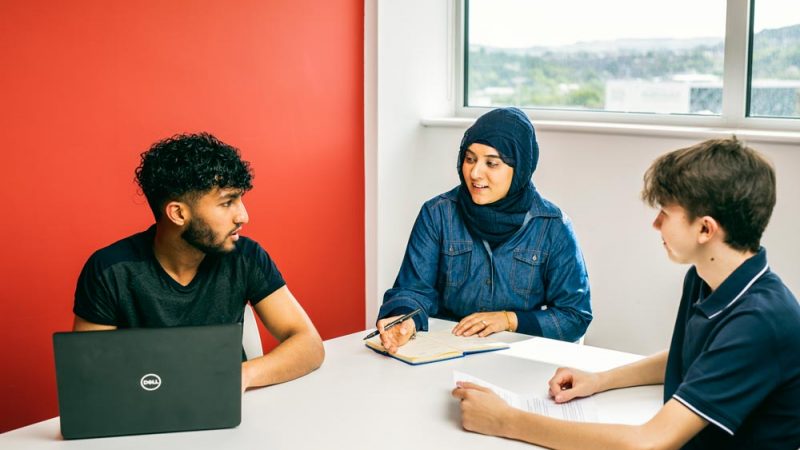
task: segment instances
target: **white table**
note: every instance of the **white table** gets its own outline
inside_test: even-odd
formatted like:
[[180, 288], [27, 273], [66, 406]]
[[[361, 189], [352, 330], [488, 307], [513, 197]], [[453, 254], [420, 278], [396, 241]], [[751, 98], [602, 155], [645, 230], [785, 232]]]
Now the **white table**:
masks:
[[[197, 449], [262, 449], [266, 450], [339, 448], [346, 449], [454, 449], [536, 448], [528, 444], [462, 431], [458, 402], [451, 397], [453, 370], [459, 370], [519, 393], [546, 392], [546, 384], [557, 365], [567, 365], [589, 370], [605, 369], [637, 360], [640, 356], [620, 352], [509, 333], [494, 336], [511, 344], [511, 349], [419, 366], [411, 366], [368, 350], [361, 341], [365, 331], [325, 341], [326, 359], [321, 369], [300, 379], [280, 385], [248, 391], [243, 396], [242, 424], [232, 429], [64, 441], [60, 436], [59, 419], [55, 418], [5, 433], [0, 436], [0, 448], [5, 449]], [[606, 392], [596, 396], [600, 421], [636, 424], [649, 420], [661, 406], [662, 386], [649, 386]], [[450, 327], [453, 323], [433, 320], [432, 329]]]

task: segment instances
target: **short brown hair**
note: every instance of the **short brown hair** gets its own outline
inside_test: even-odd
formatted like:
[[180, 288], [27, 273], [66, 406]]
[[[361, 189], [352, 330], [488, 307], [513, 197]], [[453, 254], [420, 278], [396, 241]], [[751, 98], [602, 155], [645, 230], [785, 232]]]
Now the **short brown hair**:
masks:
[[776, 183], [773, 166], [760, 154], [734, 137], [725, 139], [711, 139], [689, 147], [673, 151], [657, 158], [645, 173], [642, 199], [651, 206], [677, 204], [687, 211], [690, 221], [706, 215], [713, 217], [725, 231], [725, 242], [736, 250], [758, 251], [761, 237], [768, 223], [776, 201]]

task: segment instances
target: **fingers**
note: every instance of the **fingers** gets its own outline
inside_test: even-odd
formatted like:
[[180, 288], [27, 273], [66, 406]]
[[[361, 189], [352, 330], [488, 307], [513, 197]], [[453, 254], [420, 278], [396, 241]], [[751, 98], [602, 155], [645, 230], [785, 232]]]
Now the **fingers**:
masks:
[[376, 326], [379, 332], [383, 333], [385, 331], [384, 329], [385, 325], [400, 317], [401, 316], [391, 316], [393, 317], [388, 317], [377, 321]]
[[580, 392], [576, 389], [572, 388], [567, 388], [553, 396], [553, 400], [557, 403], [564, 403], [569, 401], [575, 398], [586, 396]]
[[382, 341], [387, 343], [383, 345], [389, 353], [396, 353], [400, 347], [407, 342], [408, 338], [401, 333], [402, 326], [399, 325], [391, 329], [382, 333]]
[[565, 368], [558, 368], [554, 376], [550, 379], [548, 383], [550, 396], [554, 398], [564, 390], [572, 386], [572, 374], [569, 369]]
[[377, 327], [380, 333], [381, 345], [390, 353], [396, 353], [400, 346], [404, 345], [413, 336], [415, 329], [415, 324], [413, 320], [407, 320], [387, 330], [385, 329], [385, 325], [400, 316], [396, 316], [383, 319], [377, 322]]
[[489, 312], [487, 313], [475, 313], [465, 317], [453, 328], [452, 333], [457, 336], [471, 336], [476, 334], [482, 337], [484, 337], [499, 331], [505, 330], [507, 325], [505, 315], [497, 312]]
[[473, 383], [465, 381], [458, 381], [456, 384], [458, 387], [466, 389], [470, 389], [485, 392], [493, 392], [489, 388]]
[[456, 398], [460, 400], [466, 399], [465, 398], [467, 394], [467, 390], [463, 388], [459, 387], [457, 387], [452, 390], [451, 395], [455, 398]]
[[594, 394], [596, 389], [593, 386], [593, 374], [579, 371], [575, 369], [565, 368], [559, 368], [549, 382], [549, 393], [556, 403], [562, 403], [567, 402], [575, 398], [588, 396]]
[[485, 327], [481, 322], [480, 313], [474, 313], [476, 314], [471, 314], [465, 317], [453, 328], [452, 333], [457, 336], [466, 335], [468, 336], [474, 333], [466, 334], [466, 333], [474, 328], [476, 332]]
[[487, 323], [487, 324], [482, 330], [478, 332], [478, 336], [481, 337], [485, 337], [490, 335], [500, 330], [496, 329], [496, 323]]
[[471, 319], [474, 315], [467, 316], [457, 323], [455, 327], [451, 331], [453, 335], [459, 336], [463, 333], [466, 327], [472, 325]]
[[396, 318], [400, 316], [394, 316], [379, 320], [376, 325], [378, 332], [379, 330], [380, 336], [381, 344], [385, 349], [391, 353], [395, 353], [397, 346], [396, 340], [390, 330], [388, 333], [385, 329], [385, 325], [396, 319]]
[[[416, 326], [413, 320], [407, 320], [388, 331], [392, 334], [392, 335], [398, 348], [408, 342], [414, 334]], [[394, 352], [398, 351], [395, 348]]]
[[451, 393], [453, 397], [457, 398], [463, 401], [472, 396], [477, 391], [481, 392], [492, 393], [491, 389], [470, 382], [462, 381], [458, 381], [456, 384], [456, 388], [453, 389]]
[[465, 328], [461, 335], [466, 336], [471, 336], [486, 328], [488, 326], [485, 322], [477, 321]]

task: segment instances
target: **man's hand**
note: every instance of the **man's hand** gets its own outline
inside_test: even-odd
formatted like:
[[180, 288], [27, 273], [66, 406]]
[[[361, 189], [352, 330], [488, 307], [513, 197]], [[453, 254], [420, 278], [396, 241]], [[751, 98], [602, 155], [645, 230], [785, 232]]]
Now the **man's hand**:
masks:
[[578, 397], [586, 397], [594, 394], [600, 391], [600, 376], [596, 373], [586, 372], [571, 368], [563, 368], [558, 368], [556, 372], [549, 382], [549, 395], [553, 398], [556, 403], [564, 403]]
[[516, 329], [516, 314], [512, 312], [499, 311], [495, 312], [486, 312], [474, 313], [465, 317], [453, 328], [452, 333], [457, 336], [471, 336], [476, 334], [480, 337], [485, 337], [494, 333], [504, 331]]
[[511, 423], [510, 417], [515, 410], [489, 389], [469, 382], [457, 382], [457, 386], [452, 392], [452, 396], [460, 400], [460, 406], [462, 414], [462, 426], [466, 430], [488, 435], [505, 436], [505, 426]]
[[381, 345], [390, 353], [396, 353], [400, 346], [405, 344], [415, 335], [416, 327], [415, 323], [413, 319], [408, 319], [396, 325], [388, 330], [384, 330], [384, 326], [402, 316], [394, 316], [379, 320], [377, 323], [377, 328], [380, 333]]

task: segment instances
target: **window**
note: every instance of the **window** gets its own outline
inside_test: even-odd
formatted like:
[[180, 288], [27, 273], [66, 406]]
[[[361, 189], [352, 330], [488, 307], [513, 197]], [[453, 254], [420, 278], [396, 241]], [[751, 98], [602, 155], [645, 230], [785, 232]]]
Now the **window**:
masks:
[[[559, 114], [574, 119], [586, 114], [601, 121], [612, 115], [619, 120], [630, 120], [634, 117], [742, 127], [748, 117], [789, 119], [800, 118], [800, 0], [671, 0], [667, 2], [632, 0], [559, 0], [464, 0], [462, 7], [463, 29], [463, 105], [465, 110], [510, 105], [528, 108], [533, 115]], [[800, 121], [788, 121], [791, 128], [799, 128]]]
[[[769, 0], [759, 0], [754, 3], [753, 20], [751, 79], [749, 90], [749, 115], [753, 117], [785, 117], [800, 118], [800, 6], [789, 7], [781, 1]], [[800, 2], [794, 1], [795, 6]]]

